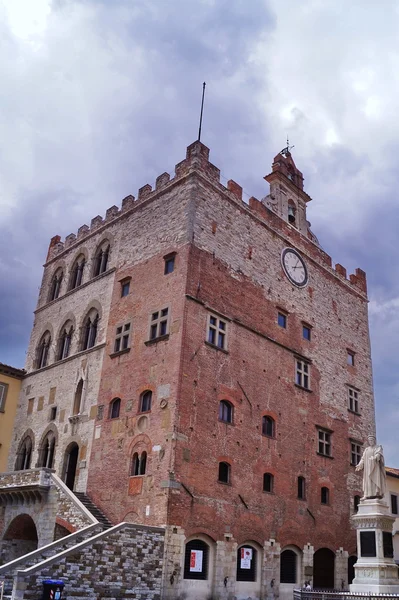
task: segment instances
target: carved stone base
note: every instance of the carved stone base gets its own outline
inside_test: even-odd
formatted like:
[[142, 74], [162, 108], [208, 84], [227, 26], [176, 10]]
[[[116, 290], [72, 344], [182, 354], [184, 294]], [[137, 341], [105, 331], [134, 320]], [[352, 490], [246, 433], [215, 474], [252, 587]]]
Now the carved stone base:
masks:
[[379, 594], [385, 593], [390, 594], [399, 594], [398, 567], [393, 558], [392, 529], [395, 518], [391, 516], [388, 505], [381, 499], [367, 499], [360, 502], [357, 514], [352, 517], [353, 524], [357, 530], [357, 538], [358, 560], [354, 566], [355, 572], [355, 577], [350, 587], [351, 592]]

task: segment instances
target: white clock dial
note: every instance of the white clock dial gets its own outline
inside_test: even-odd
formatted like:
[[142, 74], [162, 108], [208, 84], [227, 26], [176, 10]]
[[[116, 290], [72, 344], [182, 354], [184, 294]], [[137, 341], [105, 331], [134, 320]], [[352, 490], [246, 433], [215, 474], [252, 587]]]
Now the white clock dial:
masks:
[[284, 271], [286, 275], [290, 280], [293, 284], [299, 287], [303, 287], [307, 284], [308, 280], [308, 275], [306, 266], [304, 261], [297, 251], [293, 249], [289, 248], [285, 248], [282, 253], [281, 260]]

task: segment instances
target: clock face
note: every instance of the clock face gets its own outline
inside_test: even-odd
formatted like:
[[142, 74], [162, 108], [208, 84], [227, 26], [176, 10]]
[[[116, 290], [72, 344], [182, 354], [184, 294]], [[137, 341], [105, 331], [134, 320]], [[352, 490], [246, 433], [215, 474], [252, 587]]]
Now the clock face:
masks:
[[308, 281], [308, 274], [306, 266], [304, 261], [300, 255], [297, 251], [291, 248], [285, 248], [282, 253], [281, 258], [282, 265], [286, 275], [293, 284], [299, 287], [303, 287], [307, 285]]

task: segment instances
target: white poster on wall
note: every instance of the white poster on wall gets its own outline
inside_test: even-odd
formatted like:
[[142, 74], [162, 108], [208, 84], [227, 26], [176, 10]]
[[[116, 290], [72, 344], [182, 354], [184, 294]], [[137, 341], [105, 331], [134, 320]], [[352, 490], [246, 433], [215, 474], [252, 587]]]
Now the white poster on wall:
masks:
[[203, 556], [203, 551], [201, 550], [191, 550], [190, 559], [190, 572], [202, 572]]
[[243, 569], [249, 569], [251, 568], [252, 554], [252, 549], [250, 548], [241, 548], [241, 557], [240, 568]]

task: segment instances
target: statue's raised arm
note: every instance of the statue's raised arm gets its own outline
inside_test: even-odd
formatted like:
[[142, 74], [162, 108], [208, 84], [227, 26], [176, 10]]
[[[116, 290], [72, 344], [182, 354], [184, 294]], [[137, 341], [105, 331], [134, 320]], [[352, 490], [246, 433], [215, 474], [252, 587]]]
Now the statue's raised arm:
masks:
[[363, 495], [362, 500], [369, 498], [381, 498], [384, 496], [386, 487], [386, 476], [384, 459], [382, 446], [377, 444], [375, 436], [371, 435], [368, 438], [368, 447], [365, 448], [361, 459], [356, 468], [356, 472], [363, 470]]

